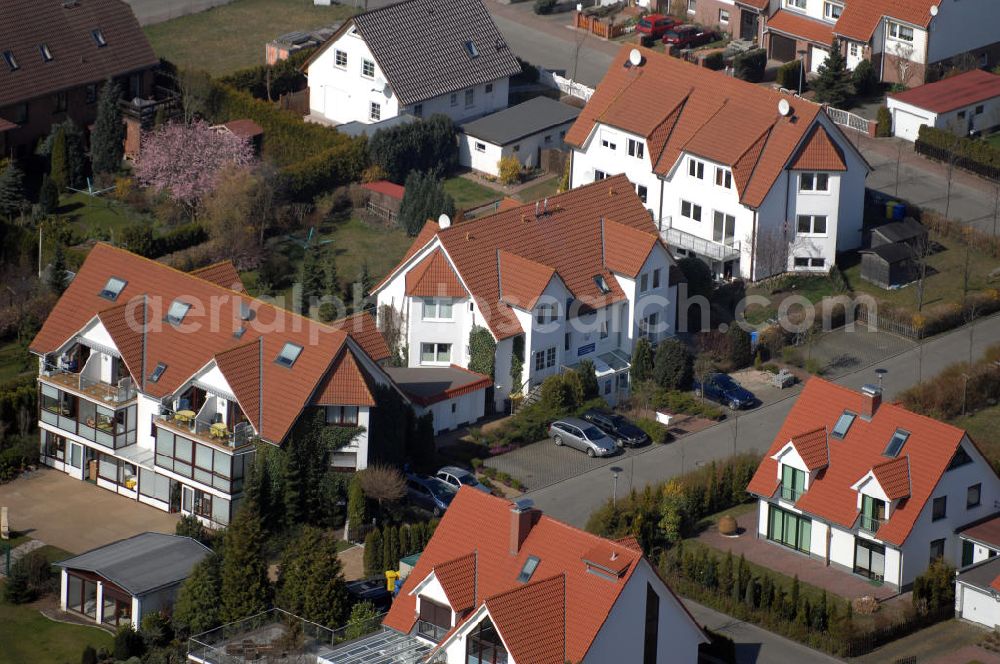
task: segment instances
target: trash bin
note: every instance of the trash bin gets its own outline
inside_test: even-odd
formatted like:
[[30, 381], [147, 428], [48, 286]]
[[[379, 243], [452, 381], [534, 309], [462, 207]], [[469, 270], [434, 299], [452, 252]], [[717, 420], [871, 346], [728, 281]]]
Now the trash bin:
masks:
[[893, 210], [892, 220], [897, 221], [901, 221], [905, 218], [906, 208], [904, 204], [900, 203], [896, 203], [895, 207]]
[[886, 220], [890, 220], [894, 219], [895, 207], [900, 204], [896, 201], [890, 201], [886, 203], [885, 216]]

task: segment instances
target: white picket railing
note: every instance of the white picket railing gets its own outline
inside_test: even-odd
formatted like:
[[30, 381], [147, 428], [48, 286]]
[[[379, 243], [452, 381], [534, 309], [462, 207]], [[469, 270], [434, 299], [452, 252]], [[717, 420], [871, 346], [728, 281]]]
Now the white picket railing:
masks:
[[870, 135], [870, 126], [873, 121], [867, 119], [847, 111], [829, 106], [824, 106], [825, 110], [827, 114], [835, 124], [846, 127]]
[[539, 67], [539, 83], [557, 89], [564, 94], [579, 98], [585, 101], [589, 101], [594, 92], [594, 89], [562, 76], [546, 69]]

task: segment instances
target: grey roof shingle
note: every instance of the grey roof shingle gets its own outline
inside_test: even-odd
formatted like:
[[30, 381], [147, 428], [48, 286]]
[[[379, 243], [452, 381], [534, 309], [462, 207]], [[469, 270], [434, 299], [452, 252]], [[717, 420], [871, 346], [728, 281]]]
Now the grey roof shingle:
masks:
[[208, 548], [191, 538], [152, 532], [147, 532], [100, 547], [55, 564], [60, 567], [92, 572], [109, 580], [134, 596], [139, 596], [154, 590], [180, 582], [187, 578], [194, 566], [211, 552]]
[[[402, 105], [414, 104], [439, 95], [513, 76], [521, 71], [520, 66], [481, 0], [404, 0], [391, 5], [359, 14], [350, 21], [357, 27]], [[470, 41], [478, 55], [472, 57], [465, 46]]]
[[862, 250], [861, 253], [868, 253], [876, 255], [890, 264], [913, 259], [915, 258], [913, 251], [906, 243], [900, 242], [893, 242]]
[[1000, 576], [1000, 557], [994, 557], [978, 563], [960, 572], [957, 576], [957, 580], [978, 588], [991, 592], [991, 583]]
[[873, 228], [871, 233], [881, 235], [887, 242], [906, 242], [926, 235], [927, 231], [923, 225], [912, 217], [907, 217], [900, 221], [895, 221]]
[[[3, 0], [0, 12], [0, 53], [11, 50], [19, 66], [13, 72], [4, 60], [0, 58], [0, 107], [153, 67], [158, 64], [158, 60], [128, 4], [120, 0], [86, 0], [74, 3], [61, 0]], [[107, 44], [100, 48], [91, 32], [99, 29]], [[51, 61], [45, 62], [39, 49], [45, 43], [52, 55]]]
[[544, 96], [540, 96], [465, 124], [460, 129], [467, 135], [485, 140], [496, 145], [506, 145], [520, 139], [559, 125], [574, 121], [580, 113], [579, 109]]

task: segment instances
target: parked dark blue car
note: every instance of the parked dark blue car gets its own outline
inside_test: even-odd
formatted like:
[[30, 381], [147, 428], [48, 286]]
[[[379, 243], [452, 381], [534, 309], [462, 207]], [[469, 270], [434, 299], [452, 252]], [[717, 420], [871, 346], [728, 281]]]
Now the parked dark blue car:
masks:
[[752, 407], [756, 402], [756, 398], [754, 394], [742, 386], [727, 374], [719, 373], [712, 373], [707, 376], [703, 387], [698, 381], [694, 381], [693, 386], [694, 391], [697, 396], [702, 396], [735, 410]]

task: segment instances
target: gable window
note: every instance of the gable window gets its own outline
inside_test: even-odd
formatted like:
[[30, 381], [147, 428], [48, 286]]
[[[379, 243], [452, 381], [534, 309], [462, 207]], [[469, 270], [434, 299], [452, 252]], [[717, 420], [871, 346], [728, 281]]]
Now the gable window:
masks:
[[641, 159], [644, 157], [644, 145], [642, 141], [637, 141], [629, 137], [627, 145], [628, 155]]
[[971, 509], [977, 507], [981, 504], [981, 490], [982, 486], [980, 482], [967, 488], [967, 503], [966, 508]]
[[369, 119], [373, 121], [380, 121], [381, 117], [381, 105], [377, 102], [371, 102], [370, 105], [369, 115]]
[[800, 176], [800, 191], [828, 191], [828, 186], [829, 176], [825, 173], [802, 173]]
[[450, 100], [450, 106], [454, 107], [458, 105], [458, 97], [457, 93], [454, 92], [450, 94], [449, 102]]
[[113, 301], [115, 301], [126, 285], [128, 281], [114, 277], [110, 277], [99, 294], [103, 298]]
[[728, 169], [716, 167], [715, 172], [715, 185], [728, 189], [732, 189], [732, 172]]
[[3, 53], [3, 57], [7, 65], [12, 72], [18, 70], [19, 66], [15, 57], [11, 50], [5, 50]]
[[646, 292], [648, 289], [649, 281], [648, 277], [648, 273], [642, 273], [640, 276], [640, 292]]
[[658, 660], [657, 656], [658, 650], [659, 598], [652, 585], [647, 583], [645, 614], [644, 637], [643, 664], [656, 664]]
[[829, 0], [824, 1], [824, 16], [827, 20], [834, 21], [839, 19], [844, 9], [844, 5], [838, 2], [833, 2]]
[[897, 457], [910, 434], [906, 431], [901, 429], [897, 429], [890, 440], [883, 454], [888, 457]]
[[945, 539], [941, 539], [933, 540], [930, 544], [930, 563], [944, 556], [945, 544]]
[[875, 534], [884, 522], [886, 515], [886, 502], [867, 495], [862, 495], [862, 508], [860, 525], [862, 529], [870, 533]]
[[902, 41], [913, 42], [914, 38], [914, 33], [913, 28], [893, 21], [888, 21], [888, 30], [890, 38]]
[[417, 104], [413, 106], [413, 115], [417, 117], [423, 117], [423, 104]]
[[375, 72], [375, 65], [373, 61], [366, 59], [362, 59], [362, 63], [361, 70], [362, 76], [369, 78], [374, 78]]
[[276, 359], [277, 364], [290, 368], [292, 367], [303, 349], [303, 347], [290, 342], [286, 342]]
[[418, 623], [418, 635], [439, 642], [451, 627], [451, 610], [446, 606], [432, 601], [421, 595], [420, 600], [420, 607]]
[[785, 6], [788, 7], [801, 10], [805, 10], [806, 6], [807, 0], [785, 0]]
[[179, 325], [183, 320], [190, 309], [192, 305], [178, 300], [174, 300], [169, 307], [166, 319], [168, 322], [174, 325]]
[[475, 152], [485, 153], [486, 149], [486, 144], [481, 142], [477, 141], [476, 140], [474, 148], [475, 147]]
[[95, 28], [91, 33], [94, 40], [97, 46], [101, 48], [107, 45], [107, 42], [103, 33], [100, 28]]
[[421, 343], [421, 354], [420, 361], [424, 364], [446, 364], [450, 363], [451, 349], [451, 344], [443, 343]]
[[681, 216], [698, 222], [702, 221], [702, 206], [686, 201], [681, 200]]
[[636, 185], [636, 192], [642, 203], [646, 204], [648, 197], [648, 191], [646, 186], [642, 185]]
[[358, 424], [359, 406], [325, 406], [325, 420], [328, 425], [345, 426], [355, 426]]
[[844, 411], [837, 421], [831, 433], [833, 437], [841, 439], [845, 437], [856, 417], [856, 414], [849, 411]]
[[941, 496], [933, 499], [932, 510], [932, 521], [937, 521], [946, 518], [947, 514], [947, 496]]
[[451, 299], [429, 298], [423, 298], [422, 303], [422, 320], [452, 320], [452, 314], [453, 308]]
[[652, 287], [655, 289], [660, 287], [661, 271], [660, 267], [653, 270], [653, 280]]
[[464, 103], [466, 108], [474, 107], [475, 99], [475, 92], [473, 88], [469, 88], [464, 91]]
[[781, 493], [781, 498], [791, 502], [796, 502], [805, 491], [805, 473], [801, 470], [788, 465], [789, 464], [782, 464]]
[[470, 664], [505, 664], [509, 661], [508, 654], [500, 637], [490, 619], [486, 617], [473, 628], [467, 639], [465, 663]]
[[348, 61], [348, 56], [346, 51], [341, 50], [337, 49], [335, 52], [335, 66], [342, 69], [347, 67]]
[[956, 451], [951, 460], [947, 469], [947, 470], [951, 470], [967, 464], [972, 463], [972, 459], [963, 447], [959, 447]]
[[552, 304], [544, 304], [539, 306], [536, 312], [536, 323], [540, 325], [546, 324], [555, 321], [557, 316], [556, 306]]
[[44, 62], [48, 62], [53, 60], [53, 56], [49, 47], [46, 43], [39, 44], [39, 50]]
[[616, 150], [617, 146], [613, 135], [607, 134], [602, 134], [602, 146], [608, 149], [612, 150]]
[[518, 583], [527, 583], [531, 578], [540, 562], [539, 558], [535, 556], [528, 556], [523, 565], [517, 579]]
[[705, 163], [693, 158], [689, 158], [689, 176], [699, 179], [704, 179]]
[[714, 215], [714, 220], [713, 237], [714, 241], [727, 244], [733, 244], [735, 237], [735, 217], [715, 210]]
[[824, 215], [798, 215], [797, 220], [797, 228], [799, 234], [826, 235], [827, 231], [827, 217]]

